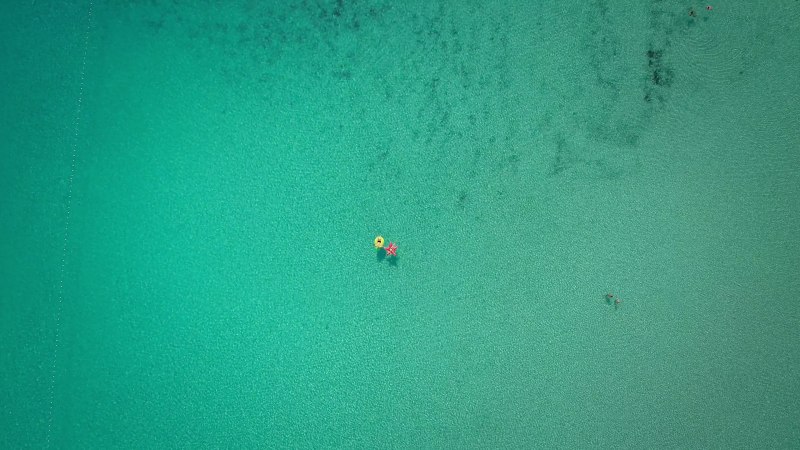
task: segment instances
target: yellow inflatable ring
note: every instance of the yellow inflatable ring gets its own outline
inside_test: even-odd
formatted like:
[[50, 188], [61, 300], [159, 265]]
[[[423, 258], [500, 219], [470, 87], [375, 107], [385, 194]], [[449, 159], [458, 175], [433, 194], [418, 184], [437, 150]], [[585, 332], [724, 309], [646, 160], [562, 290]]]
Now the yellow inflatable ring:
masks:
[[374, 241], [374, 245], [376, 249], [380, 249], [384, 247], [384, 238], [381, 236], [377, 236]]

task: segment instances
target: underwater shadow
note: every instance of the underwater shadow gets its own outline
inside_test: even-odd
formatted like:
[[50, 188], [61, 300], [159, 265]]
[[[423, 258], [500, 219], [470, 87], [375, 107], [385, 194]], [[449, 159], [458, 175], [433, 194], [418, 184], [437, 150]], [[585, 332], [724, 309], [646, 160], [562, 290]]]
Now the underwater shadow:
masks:
[[382, 248], [377, 250], [376, 254], [376, 258], [377, 262], [381, 263], [387, 261], [392, 266], [397, 266], [397, 262], [398, 258], [397, 256], [388, 256], [385, 249]]

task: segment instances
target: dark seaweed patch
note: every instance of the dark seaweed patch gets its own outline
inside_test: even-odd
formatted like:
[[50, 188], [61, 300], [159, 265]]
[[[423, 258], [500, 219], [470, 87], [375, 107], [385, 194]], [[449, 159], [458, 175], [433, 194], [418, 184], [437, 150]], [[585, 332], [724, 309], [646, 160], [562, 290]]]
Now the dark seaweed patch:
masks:
[[332, 74], [334, 78], [340, 80], [347, 81], [352, 80], [353, 76], [352, 72], [348, 69], [342, 69], [340, 70], [336, 70], [332, 71]]
[[663, 96], [659, 91], [663, 89], [671, 87], [673, 79], [673, 72], [666, 64], [664, 56], [664, 51], [660, 49], [656, 49], [651, 47], [645, 53], [647, 62], [648, 82], [645, 88], [643, 100], [647, 103], [652, 103], [654, 100], [663, 101]]
[[649, 49], [646, 53], [648, 66], [650, 73], [650, 80], [654, 86], [669, 87], [672, 81], [672, 71], [663, 64], [663, 51], [659, 50]]
[[456, 206], [461, 210], [465, 209], [466, 204], [468, 199], [468, 195], [466, 191], [462, 190], [463, 191], [460, 191], [457, 197]]
[[550, 172], [550, 176], [555, 176], [560, 174], [571, 166], [568, 156], [569, 150], [567, 147], [567, 143], [563, 136], [559, 135], [556, 139], [556, 153]]

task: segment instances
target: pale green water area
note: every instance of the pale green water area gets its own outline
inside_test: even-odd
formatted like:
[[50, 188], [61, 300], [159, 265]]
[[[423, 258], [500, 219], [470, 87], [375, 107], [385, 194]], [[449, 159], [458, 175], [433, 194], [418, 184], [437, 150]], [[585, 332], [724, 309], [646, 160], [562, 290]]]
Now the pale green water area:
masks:
[[[794, 0], [722, 1], [705, 4], [666, 0], [458, 1], [74, 1], [16, 0], [0, 8], [0, 448], [670, 448], [799, 448], [800, 434], [800, 2]], [[376, 251], [372, 241], [378, 233], [397, 245], [397, 258]]]

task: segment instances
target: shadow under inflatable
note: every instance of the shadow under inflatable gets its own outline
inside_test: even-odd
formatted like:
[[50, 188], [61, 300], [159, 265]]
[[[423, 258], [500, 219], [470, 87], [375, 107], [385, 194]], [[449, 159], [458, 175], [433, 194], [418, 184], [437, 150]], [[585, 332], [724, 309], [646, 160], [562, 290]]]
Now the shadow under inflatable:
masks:
[[393, 266], [397, 266], [398, 262], [398, 256], [388, 256], [385, 249], [382, 248], [377, 250], [376, 254], [376, 258], [377, 262], [381, 263], [387, 260], [389, 264]]

